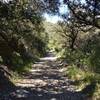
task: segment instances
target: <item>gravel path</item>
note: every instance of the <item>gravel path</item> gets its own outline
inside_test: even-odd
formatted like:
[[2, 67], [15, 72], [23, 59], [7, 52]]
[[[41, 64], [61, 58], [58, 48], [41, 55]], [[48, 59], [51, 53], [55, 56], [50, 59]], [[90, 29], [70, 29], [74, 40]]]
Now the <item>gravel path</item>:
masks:
[[44, 57], [46, 58], [42, 58], [41, 57], [40, 62], [36, 62], [32, 67], [32, 70], [28, 73], [24, 74], [24, 78], [23, 79], [19, 79], [16, 83], [17, 87], [16, 90], [10, 93], [9, 92], [8, 98], [2, 99], [0, 99], [1, 100], [86, 100], [82, 94], [78, 92], [75, 92], [75, 87], [69, 83], [72, 83], [70, 82], [72, 81], [67, 78], [68, 77], [63, 76], [63, 73], [61, 67], [59, 67], [57, 62], [56, 59], [58, 58], [54, 57]]

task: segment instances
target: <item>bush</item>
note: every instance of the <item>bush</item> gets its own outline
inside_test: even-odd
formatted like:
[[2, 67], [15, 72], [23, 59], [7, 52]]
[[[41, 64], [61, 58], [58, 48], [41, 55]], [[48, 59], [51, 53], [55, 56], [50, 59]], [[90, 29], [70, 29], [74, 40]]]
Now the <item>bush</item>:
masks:
[[100, 75], [100, 46], [98, 44], [94, 49], [94, 50], [89, 59], [90, 63], [89, 62], [91, 70], [96, 73], [99, 73]]
[[70, 79], [71, 78], [73, 80], [82, 80], [84, 76], [82, 75], [84, 75], [83, 71], [76, 66], [77, 65], [71, 65], [73, 66], [68, 66], [67, 72], [66, 73]]
[[20, 73], [25, 72], [23, 71], [28, 71], [30, 68], [31, 70], [31, 68], [33, 61], [32, 59], [25, 59], [23, 60], [21, 56], [17, 53], [14, 55], [13, 54], [12, 60], [12, 64], [14, 67], [13, 66], [12, 70], [17, 72]]

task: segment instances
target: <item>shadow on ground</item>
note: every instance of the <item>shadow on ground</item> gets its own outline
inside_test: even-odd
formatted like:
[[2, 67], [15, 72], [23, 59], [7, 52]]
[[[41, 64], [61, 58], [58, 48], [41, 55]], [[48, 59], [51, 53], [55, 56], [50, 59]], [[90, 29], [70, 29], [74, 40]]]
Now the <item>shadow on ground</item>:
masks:
[[10, 99], [4, 99], [7, 100], [86, 100], [86, 99], [81, 93], [75, 92], [77, 93], [68, 91], [58, 92], [53, 92], [47, 91], [38, 87], [39, 88], [28, 87], [27, 89], [26, 87], [24, 88], [19, 87], [19, 89], [17, 88], [16, 92], [12, 92], [9, 96], [8, 98]]
[[57, 63], [56, 62], [56, 58], [54, 58], [50, 56], [50, 58], [44, 58], [40, 59], [40, 62], [36, 62], [33, 66], [32, 70], [28, 73], [25, 73], [23, 79], [19, 79], [19, 80], [20, 81], [16, 82], [16, 87], [11, 91], [10, 89], [8, 92], [4, 90], [2, 91], [5, 91], [5, 95], [4, 93], [3, 96], [1, 92], [0, 100], [87, 100], [84, 95], [80, 92], [76, 92], [75, 89], [76, 88], [72, 85], [71, 84], [72, 81], [63, 75], [63, 73], [59, 71], [59, 68]]

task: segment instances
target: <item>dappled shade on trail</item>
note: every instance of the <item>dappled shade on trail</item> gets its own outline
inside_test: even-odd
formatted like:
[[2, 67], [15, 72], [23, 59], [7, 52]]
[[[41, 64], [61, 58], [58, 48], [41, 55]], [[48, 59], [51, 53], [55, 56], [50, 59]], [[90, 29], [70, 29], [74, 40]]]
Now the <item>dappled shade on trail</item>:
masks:
[[58, 63], [57, 60], [54, 60], [55, 57], [51, 59], [51, 56], [50, 58], [48, 57], [49, 59], [46, 59], [47, 58], [46, 56], [45, 61], [44, 59], [40, 59], [40, 62], [36, 62], [33, 66], [31, 71], [27, 73], [24, 73], [23, 75], [23, 79], [19, 79], [16, 83], [17, 89], [16, 87], [16, 91], [14, 91], [11, 93], [10, 93], [9, 97], [13, 99], [8, 99], [11, 100], [86, 100], [84, 96], [84, 95], [79, 92], [77, 92], [75, 91], [75, 87], [72, 85], [71, 84], [72, 81], [66, 77], [62, 75], [64, 74], [60, 71], [62, 69], [58, 67], [60, 66], [57, 66]]

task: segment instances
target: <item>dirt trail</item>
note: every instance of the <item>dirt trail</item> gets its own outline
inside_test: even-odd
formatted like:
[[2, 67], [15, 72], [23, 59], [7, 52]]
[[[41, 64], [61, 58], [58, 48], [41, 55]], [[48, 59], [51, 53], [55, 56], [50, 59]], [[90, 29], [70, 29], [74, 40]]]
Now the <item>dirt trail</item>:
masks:
[[71, 85], [70, 84], [71, 80], [70, 80], [66, 77], [63, 76], [62, 68], [60, 67], [59, 66], [58, 62], [56, 61], [57, 57], [43, 57], [45, 58], [40, 58], [40, 62], [36, 62], [32, 67], [32, 69], [28, 74], [27, 72], [24, 76], [24, 79], [20, 80], [17, 82], [17, 86], [26, 87], [32, 87], [36, 88], [36, 87], [48, 92], [53, 93], [61, 93], [62, 91], [71, 90], [69, 91], [74, 91], [74, 87]]
[[8, 99], [11, 100], [85, 100], [87, 99], [82, 97], [84, 97], [81, 93], [77, 92], [75, 92], [75, 87], [69, 83], [72, 83], [70, 82], [72, 81], [67, 78], [68, 77], [63, 76], [63, 72], [60, 70], [62, 70], [61, 67], [57, 66], [59, 65], [57, 61], [56, 62], [57, 58], [58, 57], [53, 57], [53, 54], [52, 56], [48, 55], [50, 56], [48, 57], [41, 58], [39, 62], [37, 62], [32, 66], [32, 70], [28, 73], [25, 74], [23, 79], [19, 79], [19, 80], [16, 84], [18, 88], [17, 88], [15, 92], [13, 92], [13, 95], [12, 99]]

